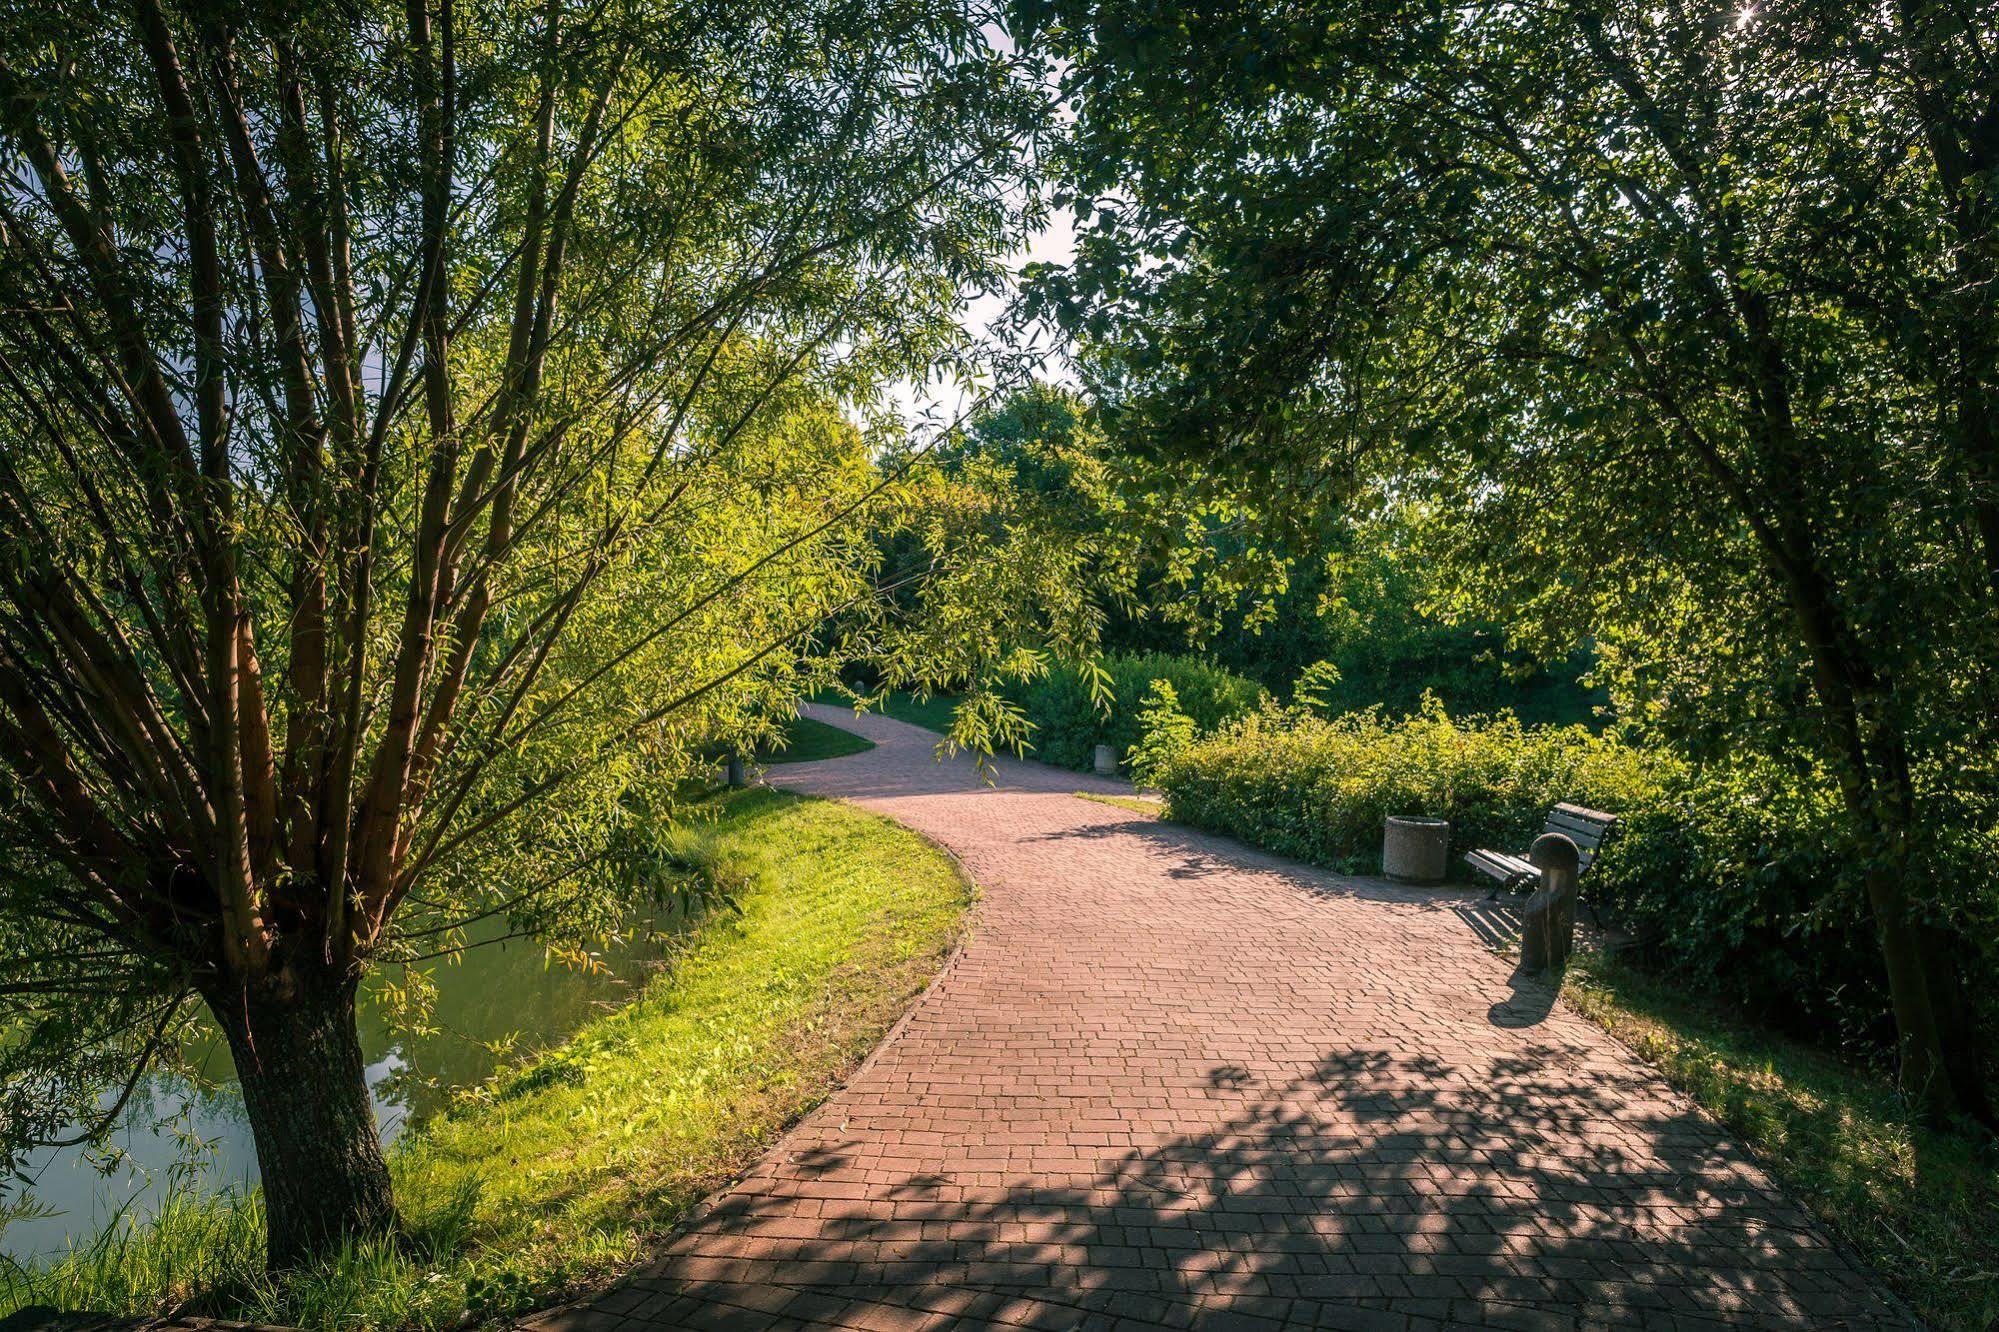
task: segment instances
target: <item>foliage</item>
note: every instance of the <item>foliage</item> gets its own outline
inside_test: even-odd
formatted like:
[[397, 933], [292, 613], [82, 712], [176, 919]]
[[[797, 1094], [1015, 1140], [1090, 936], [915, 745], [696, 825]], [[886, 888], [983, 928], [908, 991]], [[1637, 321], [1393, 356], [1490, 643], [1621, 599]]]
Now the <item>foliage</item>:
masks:
[[1901, 1295], [1928, 1326], [1944, 1332], [1979, 1332], [1999, 1324], [1999, 1177], [1991, 1158], [1963, 1139], [1915, 1123], [1894, 1087], [1872, 1073], [1743, 1020], [1741, 1016], [1601, 954], [1583, 953], [1565, 978], [1563, 998], [1629, 1046], [1717, 1119], [1767, 1165], [1778, 1179]]
[[635, 1260], [686, 1208], [733, 1175], [842, 1079], [932, 975], [970, 897], [950, 858], [910, 832], [846, 807], [755, 790], [693, 808], [673, 835], [676, 855], [728, 884], [732, 910], [708, 918], [669, 968], [631, 1005], [584, 1028], [567, 1044], [468, 1093], [457, 1107], [398, 1144], [390, 1159], [410, 1236], [406, 1244], [357, 1244], [325, 1263], [275, 1282], [262, 1271], [262, 1222], [254, 1201], [232, 1196], [174, 1200], [156, 1224], [107, 1232], [95, 1244], [48, 1268], [0, 1273], [0, 1314], [31, 1303], [148, 1316], [176, 1309], [317, 1329], [451, 1327], [466, 1309], [499, 1320], [595, 1282]]
[[[1255, 679], [1278, 695], [1293, 695], [1306, 671], [1322, 663], [1337, 673], [1338, 680], [1313, 687], [1324, 711], [1341, 712], [1380, 704], [1393, 713], [1414, 711], [1425, 692], [1437, 694], [1456, 713], [1512, 710], [1531, 722], [1596, 723], [1608, 697], [1578, 681], [1593, 659], [1587, 649], [1550, 663], [1510, 648], [1498, 617], [1474, 606], [1453, 606], [1431, 556], [1417, 547], [1421, 526], [1408, 511], [1391, 510], [1376, 515], [1326, 514], [1303, 545], [1277, 549], [1280, 566], [1265, 583], [1226, 593], [1226, 603], [1203, 616], [1182, 611], [1213, 597], [1202, 567], [1193, 572], [1187, 589], [1142, 577], [1133, 613], [1111, 615], [1104, 642], [1113, 649], [1183, 651], [1191, 644], [1226, 668]], [[1184, 473], [1198, 464], [1182, 460], [1174, 470]]]
[[[900, 689], [868, 694], [863, 691], [869, 709], [889, 718], [927, 729], [942, 735], [951, 730], [957, 707], [957, 698], [954, 694], [939, 692], [920, 696]], [[851, 705], [853, 700], [839, 689], [828, 689], [813, 696], [812, 701], [832, 706]]]
[[1176, 705], [1198, 730], [1207, 730], [1257, 707], [1263, 691], [1253, 682], [1198, 658], [1149, 653], [1132, 655], [1111, 654], [1099, 665], [1104, 675], [1101, 698], [1092, 681], [1072, 672], [1052, 672], [1017, 690], [1019, 706], [1032, 729], [1033, 755], [1042, 761], [1079, 771], [1091, 770], [1096, 744], [1110, 744], [1121, 759], [1138, 745], [1145, 731], [1140, 712], [1154, 684], [1162, 681], [1171, 688]]
[[1452, 600], [1452, 585], [1420, 543], [1427, 524], [1419, 513], [1393, 512], [1351, 525], [1328, 554], [1314, 583], [1318, 596], [1311, 623], [1316, 654], [1337, 669], [1339, 678], [1319, 691], [1320, 707], [1335, 713], [1381, 704], [1388, 712], [1413, 713], [1426, 693], [1436, 695], [1455, 715], [1510, 710], [1529, 723], [1601, 723], [1595, 712], [1609, 701], [1577, 680], [1594, 656], [1586, 647], [1550, 662], [1510, 648], [1500, 617], [1489, 608]]
[[[1084, 664], [1106, 651], [1128, 656], [1211, 643], [1252, 679], [1283, 679], [1287, 664], [1270, 654], [1280, 617], [1278, 605], [1318, 548], [1264, 542], [1263, 508], [1249, 488], [1219, 480], [1196, 483], [1185, 466], [1162, 467], [1107, 434], [1095, 408], [1069, 390], [1035, 382], [998, 397], [935, 451], [936, 465], [912, 485], [910, 505], [887, 515], [875, 530], [886, 570], [925, 568], [926, 576], [901, 597], [922, 611], [896, 626], [871, 625], [852, 636], [877, 642], [883, 659], [848, 675], [862, 690], [950, 691], [959, 699], [949, 731], [954, 744], [980, 750], [1023, 747], [1036, 720], [1029, 697], [1072, 696], [1071, 670], [1099, 711], [1113, 704], [1107, 683]], [[1012, 613], [1020, 589], [1033, 589], [1037, 616]], [[1318, 610], [1306, 604], [1287, 608], [1309, 625]], [[911, 633], [921, 646], [892, 661]], [[1001, 569], [1011, 571], [1012, 584], [995, 580]], [[1047, 755], [1044, 734], [1033, 741]]]
[[1091, 414], [1075, 396], [1052, 386], [1032, 383], [985, 406], [934, 450], [934, 465], [911, 475], [901, 505], [882, 514], [874, 532], [892, 588], [902, 588], [904, 569], [922, 571], [898, 597], [910, 612], [886, 624], [866, 605], [855, 608], [864, 625], [847, 635], [875, 646], [850, 676], [865, 674], [869, 688], [854, 692], [869, 707], [896, 693], [926, 698], [948, 691], [955, 700], [945, 731], [948, 746], [985, 754], [1026, 744], [1028, 721], [1009, 696], [1019, 686], [1095, 657], [1105, 618], [1104, 606], [1129, 595], [1139, 542]]
[[1152, 681], [1137, 713], [1138, 740], [1126, 754], [1125, 765], [1135, 784], [1142, 786], [1154, 785], [1159, 768], [1194, 742], [1198, 727], [1192, 717], [1181, 710], [1176, 690], [1169, 679], [1157, 678]]
[[[1422, 815], [1450, 820], [1453, 849], [1459, 856], [1481, 846], [1520, 850], [1532, 840], [1552, 804], [1565, 800], [1624, 815], [1663, 806], [1673, 763], [1582, 727], [1528, 728], [1509, 715], [1456, 721], [1434, 700], [1406, 719], [1371, 710], [1325, 718], [1266, 708], [1214, 731], [1162, 764], [1155, 777], [1174, 818], [1348, 873], [1378, 871], [1383, 822], [1389, 815]], [[1591, 879], [1610, 868], [1607, 851]]]
[[[1048, 95], [993, 38], [987, 9], [950, 0], [782, 0], [724, 7], [671, 0], [510, 4], [57, 2], [0, 17], [0, 153], [13, 183], [0, 217], [0, 390], [0, 1157], [77, 1127], [102, 1132], [100, 1090], [171, 1048], [189, 1005], [206, 1002], [237, 1053], [261, 1155], [315, 1166], [264, 1173], [274, 1264], [394, 1222], [358, 1065], [278, 1071], [293, 1051], [351, 1047], [353, 989], [366, 966], [455, 944], [466, 920], [504, 916], [562, 946], [660, 888], [657, 841], [679, 781], [704, 765], [713, 743], [767, 737], [783, 703], [822, 678], [813, 637], [833, 612], [877, 594], [861, 514], [896, 497], [900, 473], [877, 469], [887, 384], [968, 365], [957, 315], [1041, 209], [1018, 185], [1048, 119]], [[1049, 578], [1001, 566], [980, 573], [983, 612]]]
[[1999, 180], [1991, 0], [1667, 5], [1349, 0], [1311, 11], [1255, 0], [1189, 8], [1148, 0], [1027, 0], [1022, 27], [1056, 67], [1075, 119], [1060, 170], [1082, 222], [1074, 264], [1043, 282], [1039, 307], [1085, 339], [1085, 376], [1116, 436], [1209, 474], [1252, 477], [1274, 505], [1416, 504], [1423, 554], [1455, 619], [1503, 608], [1509, 638], [1541, 661], [1593, 642], [1620, 717], [1698, 758], [1754, 759], [1838, 802], [1836, 856], [1858, 867], [1882, 952], [1908, 1087], [1939, 1111], [1991, 1119], [1985, 1036], [1965, 1024], [1967, 975], [1990, 962], [1994, 866], [1963, 855], [1999, 818]]

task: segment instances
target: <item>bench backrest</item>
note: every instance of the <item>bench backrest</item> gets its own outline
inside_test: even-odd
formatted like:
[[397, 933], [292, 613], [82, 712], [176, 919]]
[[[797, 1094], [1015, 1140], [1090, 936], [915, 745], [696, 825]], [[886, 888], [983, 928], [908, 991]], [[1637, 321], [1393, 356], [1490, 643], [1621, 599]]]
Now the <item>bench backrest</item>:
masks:
[[1606, 836], [1617, 821], [1617, 816], [1566, 803], [1555, 806], [1542, 830], [1543, 834], [1560, 832], [1576, 844], [1579, 852], [1578, 873], [1586, 871]]

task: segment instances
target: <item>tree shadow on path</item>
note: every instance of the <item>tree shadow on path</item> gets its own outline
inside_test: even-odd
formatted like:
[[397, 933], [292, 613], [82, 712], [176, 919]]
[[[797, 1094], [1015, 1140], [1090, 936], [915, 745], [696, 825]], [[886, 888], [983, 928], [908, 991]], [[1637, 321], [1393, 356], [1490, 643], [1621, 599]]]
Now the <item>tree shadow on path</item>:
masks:
[[[1568, 1078], [1550, 1095], [1551, 1067], [1566, 1051], [1533, 1046], [1473, 1069], [1374, 1048], [1339, 1052], [1278, 1086], [1230, 1064], [1211, 1069], [1203, 1109], [1213, 1125], [1061, 1168], [1064, 1146], [1025, 1147], [1011, 1183], [963, 1159], [968, 1144], [937, 1143], [934, 1166], [887, 1178], [879, 1147], [859, 1135], [830, 1152], [802, 1154], [771, 1178], [724, 1198], [637, 1285], [680, 1311], [726, 1307], [773, 1326], [788, 1318], [864, 1327], [918, 1325], [925, 1315], [968, 1324], [1019, 1320], [1026, 1326], [1252, 1326], [1407, 1327], [1913, 1327], [1706, 1118], [1658, 1097], [1635, 1071], [1630, 1086]], [[645, 1320], [646, 1302], [628, 1297], [621, 1313]], [[818, 1215], [801, 1222], [799, 1200], [810, 1198]]]

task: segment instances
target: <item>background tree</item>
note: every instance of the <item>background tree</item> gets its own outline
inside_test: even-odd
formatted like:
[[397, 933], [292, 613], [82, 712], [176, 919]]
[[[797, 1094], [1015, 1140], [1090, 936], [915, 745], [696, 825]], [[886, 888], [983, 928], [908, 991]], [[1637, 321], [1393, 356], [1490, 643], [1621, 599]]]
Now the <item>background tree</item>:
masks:
[[192, 4], [15, 6], [0, 21], [0, 305], [0, 860], [0, 1061], [9, 1152], [92, 1115], [104, 1074], [134, 1085], [198, 997], [230, 1042], [258, 1149], [274, 1267], [394, 1220], [353, 1023], [356, 979], [373, 960], [448, 945], [471, 919], [607, 919], [644, 884], [645, 835], [704, 737], [746, 724], [762, 689], [781, 694], [803, 635], [868, 585], [852, 518], [881, 486], [848, 411], [952, 349], [959, 303], [1033, 220], [1014, 183], [1042, 125], [1046, 98], [988, 43], [984, 10], [950, 0], [461, 4]]
[[1073, 267], [1045, 283], [1043, 305], [1090, 342], [1084, 365], [1117, 433], [1314, 508], [1349, 501], [1369, 486], [1436, 499], [1428, 546], [1467, 617], [1503, 608], [1518, 641], [1552, 655], [1593, 634], [1606, 651], [1621, 714], [1700, 755], [1761, 754], [1801, 783], [1837, 790], [1852, 881], [1877, 933], [1907, 1092], [1934, 1111], [1989, 1116], [1986, 1055], [1963, 977], [1990, 964], [1999, 588], [1990, 438], [1999, 117], [1991, 5], [1959, 0], [1897, 4], [1470, 4], [1364, 0], [1307, 10], [1247, 1], [1193, 10], [1135, 0], [1022, 5], [1043, 50], [1060, 57], [1077, 122], [1063, 171], [1085, 223]]

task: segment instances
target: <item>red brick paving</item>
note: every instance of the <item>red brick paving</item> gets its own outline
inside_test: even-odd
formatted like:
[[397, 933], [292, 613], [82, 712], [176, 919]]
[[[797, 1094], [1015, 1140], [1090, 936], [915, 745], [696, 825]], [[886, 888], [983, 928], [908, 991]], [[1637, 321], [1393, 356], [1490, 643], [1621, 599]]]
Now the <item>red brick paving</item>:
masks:
[[641, 1332], [646, 1328], [1496, 1328], [1695, 1327], [1901, 1328], [1917, 1326], [1736, 1146], [1625, 1050], [1481, 946], [1460, 896], [1332, 875], [1068, 794], [1101, 783], [1029, 764], [1002, 764], [1000, 787], [984, 788], [966, 762], [934, 763], [934, 736], [886, 719], [818, 711], [878, 744], [862, 755], [777, 770], [785, 786], [858, 801], [920, 830], [957, 854], [983, 892], [966, 946], [869, 1064], [735, 1187], [712, 1199], [658, 1259], [594, 1302], [543, 1317], [547, 1332]]

